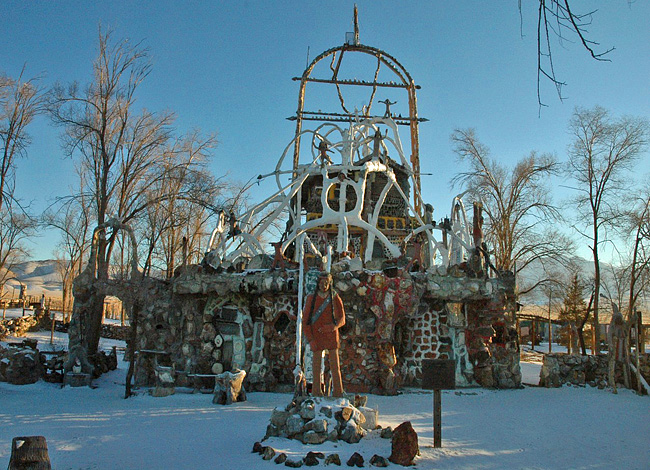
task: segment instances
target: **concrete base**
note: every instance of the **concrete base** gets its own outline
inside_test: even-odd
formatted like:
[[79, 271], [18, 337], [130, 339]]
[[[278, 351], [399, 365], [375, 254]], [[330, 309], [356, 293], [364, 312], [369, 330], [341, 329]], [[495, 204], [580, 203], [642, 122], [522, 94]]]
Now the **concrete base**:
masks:
[[150, 395], [153, 397], [165, 397], [170, 396], [175, 394], [175, 388], [173, 387], [161, 387], [157, 386], [150, 390]]
[[87, 373], [81, 373], [67, 372], [64, 374], [63, 385], [68, 385], [74, 387], [90, 386], [92, 379], [92, 375]]

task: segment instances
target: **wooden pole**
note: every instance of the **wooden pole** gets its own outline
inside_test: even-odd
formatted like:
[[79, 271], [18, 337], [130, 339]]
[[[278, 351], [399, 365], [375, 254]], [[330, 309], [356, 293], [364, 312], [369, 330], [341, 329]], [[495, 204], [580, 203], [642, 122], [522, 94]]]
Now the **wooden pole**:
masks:
[[434, 389], [433, 394], [433, 424], [434, 446], [436, 448], [442, 447], [441, 442], [441, 390], [437, 389]]
[[645, 352], [645, 331], [643, 326], [642, 317], [642, 312], [638, 310], [636, 311], [637, 315], [637, 328], [639, 339], [639, 344], [640, 352], [644, 354]]
[[56, 314], [55, 311], [51, 310], [50, 309], [51, 325], [51, 333], [50, 344], [53, 344], [53, 339], [55, 327]]
[[531, 350], [534, 351], [535, 349], [536, 329], [536, 320], [534, 317], [531, 322]]
[[551, 353], [552, 351], [552, 330], [551, 309], [552, 289], [549, 289], [549, 294], [548, 315], [548, 352]]
[[596, 329], [597, 327], [595, 321], [596, 320], [592, 321], [592, 335], [591, 333], [592, 340], [592, 355], [597, 355], [598, 353], [598, 349], [596, 343]]

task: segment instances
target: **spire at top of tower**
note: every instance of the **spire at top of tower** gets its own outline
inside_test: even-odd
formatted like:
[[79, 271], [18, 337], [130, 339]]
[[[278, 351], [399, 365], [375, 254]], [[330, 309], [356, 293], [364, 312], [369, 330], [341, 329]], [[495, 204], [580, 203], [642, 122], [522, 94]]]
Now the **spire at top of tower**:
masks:
[[354, 6], [354, 45], [359, 45], [360, 43], [359, 35], [358, 14], [358, 9], [356, 3]]

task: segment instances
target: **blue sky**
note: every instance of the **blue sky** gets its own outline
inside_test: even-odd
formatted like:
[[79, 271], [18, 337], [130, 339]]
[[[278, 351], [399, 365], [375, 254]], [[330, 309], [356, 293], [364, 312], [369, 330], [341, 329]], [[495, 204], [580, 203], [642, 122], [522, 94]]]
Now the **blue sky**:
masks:
[[[343, 43], [346, 31], [352, 31], [352, 1], [315, 1], [149, 2], [116, 0], [109, 1], [4, 1], [0, 7], [0, 72], [16, 77], [25, 64], [27, 76], [42, 75], [42, 83], [88, 81], [96, 50], [99, 25], [113, 29], [115, 38], [125, 37], [149, 47], [154, 69], [139, 91], [138, 104], [154, 111], [174, 110], [179, 132], [198, 127], [207, 133], [216, 131], [221, 145], [214, 151], [213, 172], [243, 182], [260, 173], [271, 171], [294, 132], [294, 124], [284, 119], [296, 112], [298, 84], [290, 79], [301, 74], [308, 60], [325, 50]], [[358, 1], [361, 43], [380, 48], [397, 58], [421, 87], [418, 96], [418, 114], [430, 120], [420, 126], [421, 172], [434, 174], [422, 177], [424, 200], [435, 205], [437, 219], [447, 214], [455, 190], [450, 189], [449, 181], [459, 169], [449, 138], [455, 128], [475, 128], [481, 141], [501, 160], [511, 165], [532, 150], [554, 153], [564, 161], [568, 142], [567, 124], [575, 106], [591, 107], [598, 104], [618, 114], [650, 117], [650, 2], [619, 0], [574, 1], [574, 9], [584, 11], [597, 9], [588, 35], [602, 44], [597, 49], [617, 48], [607, 56], [612, 62], [596, 62], [574, 41], [554, 42], [556, 73], [566, 83], [564, 103], [559, 101], [551, 84], [542, 83], [542, 99], [549, 107], [538, 109], [536, 89], [536, 1], [524, 1], [521, 24], [516, 1]], [[19, 196], [39, 212], [57, 197], [67, 194], [75, 181], [73, 161], [63, 155], [58, 137], [60, 130], [51, 126], [46, 118], [41, 118], [28, 130], [34, 139], [27, 159], [18, 162], [17, 184]], [[50, 258], [56, 235], [47, 232], [32, 245], [34, 258]], [[650, 170], [647, 156], [639, 174]], [[558, 198], [566, 196], [566, 190], [558, 189]]]

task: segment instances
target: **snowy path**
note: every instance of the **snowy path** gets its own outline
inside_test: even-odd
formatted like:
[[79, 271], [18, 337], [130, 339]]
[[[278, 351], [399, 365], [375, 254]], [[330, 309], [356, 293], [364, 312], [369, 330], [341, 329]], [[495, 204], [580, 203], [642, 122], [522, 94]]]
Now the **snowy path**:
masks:
[[[212, 405], [210, 395], [180, 393], [166, 398], [154, 398], [143, 394], [128, 400], [122, 399], [125, 362], [120, 362], [120, 368], [97, 381], [98, 388], [64, 388], [42, 382], [26, 386], [14, 386], [0, 382], [0, 468], [7, 468], [12, 437], [23, 435], [46, 435], [53, 467], [57, 469], [271, 469], [279, 467], [250, 452], [254, 442], [263, 436], [272, 407], [287, 405], [290, 395], [266, 393], [251, 393], [247, 402], [227, 407]], [[650, 399], [623, 390], [616, 396], [604, 390], [564, 387], [560, 389], [529, 388], [509, 391], [491, 391], [476, 389], [443, 392], [443, 449], [432, 448], [432, 397], [430, 393], [411, 391], [396, 397], [369, 396], [369, 405], [379, 407], [381, 425], [395, 425], [410, 419], [419, 435], [422, 455], [417, 461], [417, 469], [493, 469], [516, 468], [563, 469], [573, 468], [596, 469], [650, 469]], [[356, 445], [326, 444], [319, 449], [325, 452], [338, 451], [344, 460], [357, 450], [368, 460], [375, 452], [388, 457], [390, 451], [389, 440], [371, 439]], [[266, 443], [299, 456], [308, 450], [298, 442], [275, 439]]]

